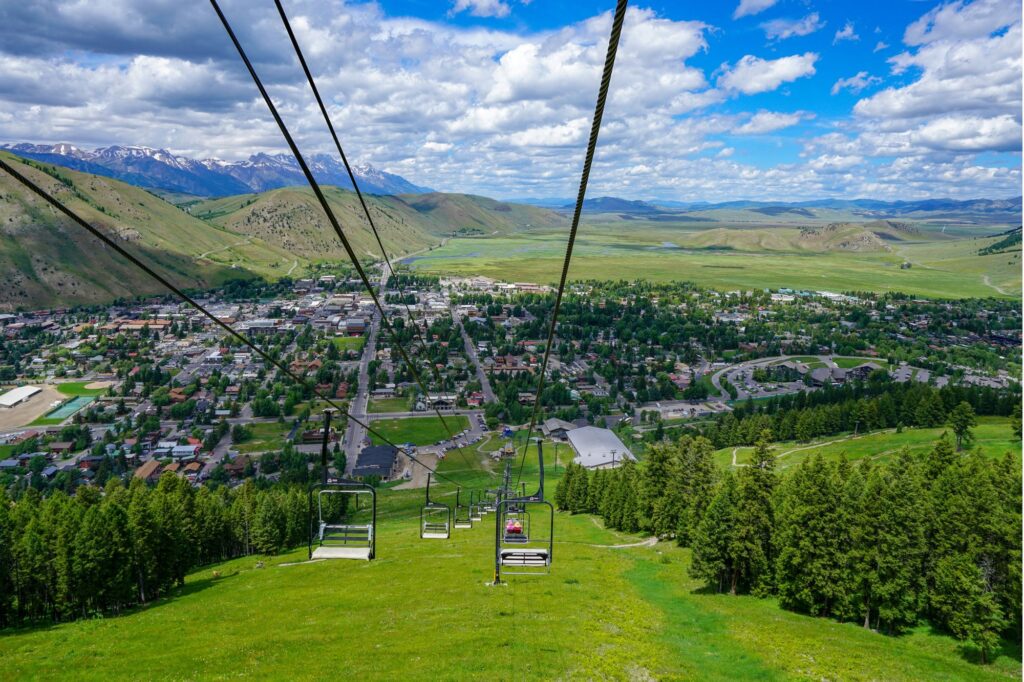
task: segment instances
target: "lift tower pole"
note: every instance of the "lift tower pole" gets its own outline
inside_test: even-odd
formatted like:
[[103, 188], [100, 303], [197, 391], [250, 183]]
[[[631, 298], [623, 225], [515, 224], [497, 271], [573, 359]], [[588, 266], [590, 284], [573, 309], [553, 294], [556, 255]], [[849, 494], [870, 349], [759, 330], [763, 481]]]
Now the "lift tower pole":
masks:
[[[328, 449], [330, 437], [330, 428], [332, 415], [337, 409], [328, 407], [324, 411], [324, 420], [323, 435], [321, 453], [321, 483], [326, 484], [328, 480]], [[340, 472], [339, 478], [344, 477], [344, 472]]]

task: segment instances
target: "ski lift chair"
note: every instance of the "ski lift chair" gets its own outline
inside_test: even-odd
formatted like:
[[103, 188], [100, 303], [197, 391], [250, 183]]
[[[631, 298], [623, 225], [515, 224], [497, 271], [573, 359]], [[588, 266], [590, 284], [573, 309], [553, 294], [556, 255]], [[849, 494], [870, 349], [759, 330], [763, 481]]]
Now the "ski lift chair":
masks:
[[[554, 513], [553, 505], [544, 499], [544, 471], [541, 439], [537, 439], [540, 474], [539, 488], [535, 494], [503, 499], [497, 505], [495, 536], [495, 584], [501, 583], [501, 575], [533, 575], [549, 573], [553, 555]], [[536, 530], [530, 528], [530, 507], [545, 507], [550, 521], [547, 537], [538, 537]]]
[[470, 520], [473, 522], [478, 522], [482, 521], [482, 513], [480, 509], [480, 502], [477, 500], [475, 491], [470, 491], [470, 503], [469, 508]]
[[472, 513], [470, 506], [461, 505], [460, 501], [461, 493], [461, 488], [458, 488], [456, 496], [456, 503], [454, 512], [453, 525], [455, 529], [471, 529], [473, 525]]
[[428, 472], [428, 477], [426, 489], [426, 501], [421, 513], [420, 535], [421, 539], [449, 539], [452, 523], [452, 512], [451, 507], [443, 503], [433, 502], [430, 498], [430, 486], [432, 474]]
[[[309, 491], [309, 506], [308, 510], [310, 526], [308, 549], [309, 559], [352, 559], [371, 560], [375, 558], [376, 490], [371, 486], [361, 482], [343, 479], [334, 482], [312, 485]], [[347, 502], [351, 499], [358, 500], [360, 496], [369, 496], [369, 510], [358, 511], [358, 501], [354, 504], [356, 509], [349, 513]], [[356, 522], [369, 512], [369, 519], [362, 523]], [[314, 505], [316, 510], [316, 520], [314, 524]]]

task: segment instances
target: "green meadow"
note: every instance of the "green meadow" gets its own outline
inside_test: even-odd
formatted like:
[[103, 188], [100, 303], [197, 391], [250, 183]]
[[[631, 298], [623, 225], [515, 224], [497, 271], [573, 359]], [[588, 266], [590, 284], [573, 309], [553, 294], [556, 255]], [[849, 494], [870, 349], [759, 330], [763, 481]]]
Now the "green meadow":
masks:
[[[389, 490], [380, 492], [377, 560], [306, 562], [306, 547], [266, 559], [252, 556], [195, 571], [175, 596], [119, 616], [0, 633], [0, 677], [7, 679], [217, 679], [247, 677], [270, 679], [325, 679], [342, 675], [356, 679], [493, 680], [529, 679], [630, 680], [673, 679], [1011, 680], [1021, 678], [1019, 650], [1004, 648], [991, 665], [977, 666], [955, 640], [922, 626], [901, 637], [887, 637], [856, 626], [782, 611], [774, 600], [709, 594], [688, 576], [689, 552], [669, 543], [642, 545], [642, 539], [610, 531], [589, 515], [556, 514], [553, 562], [550, 575], [507, 578], [507, 585], [492, 587], [494, 514], [445, 540], [420, 540], [417, 517], [424, 493], [417, 490]], [[441, 466], [442, 473], [467, 487], [494, 484], [497, 469], [479, 453], [470, 460], [449, 456]], [[431, 491], [435, 500], [454, 502], [454, 484], [442, 481]], [[536, 457], [530, 452], [523, 477], [532, 487], [537, 477]]]
[[[913, 454], [923, 454], [931, 450], [937, 440], [947, 431], [952, 439], [952, 432], [946, 427], [933, 428], [908, 428], [899, 434], [893, 429], [857, 436], [847, 435], [817, 439], [809, 443], [801, 443], [795, 441], [776, 443], [772, 446], [780, 470], [790, 469], [816, 454], [831, 459], [844, 456], [852, 462], [867, 458], [875, 462], [891, 461], [904, 447]], [[1021, 452], [1021, 440], [1014, 435], [1009, 418], [997, 417], [979, 417], [973, 440], [969, 447], [978, 448], [987, 456], [1000, 457], [1008, 452]], [[716, 460], [720, 466], [731, 466], [734, 451], [737, 465], [748, 464], [753, 451], [751, 447], [724, 448], [716, 452]]]
[[[794, 247], [793, 228], [716, 230], [727, 237], [709, 245], [701, 231], [624, 225], [582, 225], [576, 242], [570, 273], [571, 280], [644, 279], [655, 281], [691, 281], [699, 285], [722, 290], [784, 287], [808, 290], [902, 292], [929, 297], [1019, 297], [1021, 290], [1020, 259], [1010, 254], [977, 255], [977, 251], [994, 239], [954, 239], [899, 243], [889, 251], [869, 252], [800, 250]], [[485, 238], [453, 238], [443, 246], [413, 259], [413, 266], [423, 272], [486, 276], [509, 281], [556, 283], [565, 254], [566, 232], [525, 232], [510, 236], [493, 236]], [[907, 270], [900, 267], [906, 261], [912, 265]]]

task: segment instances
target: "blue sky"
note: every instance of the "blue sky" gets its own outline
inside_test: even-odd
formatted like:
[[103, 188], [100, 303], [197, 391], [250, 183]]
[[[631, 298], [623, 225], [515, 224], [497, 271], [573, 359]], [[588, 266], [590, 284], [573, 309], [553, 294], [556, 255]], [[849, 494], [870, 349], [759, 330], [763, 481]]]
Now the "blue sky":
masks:
[[[1019, 0], [844, 2], [836, 0], [731, 0], [711, 3], [655, 2], [630, 4], [590, 193], [649, 199], [697, 200], [846, 198], [1005, 197], [1021, 193], [1021, 9]], [[435, 188], [505, 197], [573, 195], [606, 44], [612, 2], [549, 0], [382, 0], [378, 2], [293, 0], [285, 2], [350, 156]], [[285, 146], [207, 4], [152, 0], [110, 0], [104, 3], [47, 0], [13, 7], [0, 32], [0, 140], [102, 145], [119, 143], [162, 147], [189, 157], [239, 159], [261, 151], [282, 152]], [[223, 4], [305, 149], [330, 149], [270, 0], [225, 0]]]

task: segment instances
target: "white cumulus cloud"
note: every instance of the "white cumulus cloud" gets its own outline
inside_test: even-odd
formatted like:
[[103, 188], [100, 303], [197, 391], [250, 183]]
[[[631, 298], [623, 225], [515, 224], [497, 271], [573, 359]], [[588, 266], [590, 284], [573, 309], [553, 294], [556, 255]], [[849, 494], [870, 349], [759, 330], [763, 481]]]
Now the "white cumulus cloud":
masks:
[[757, 14], [775, 5], [779, 0], [741, 0], [732, 17], [736, 19], [746, 16]]
[[836, 95], [844, 89], [847, 89], [854, 93], [859, 93], [873, 84], [880, 83], [882, 79], [879, 77], [870, 75], [865, 71], [861, 71], [853, 76], [837, 80], [831, 88], [831, 94]]
[[815, 63], [819, 56], [811, 51], [800, 55], [794, 55], [772, 60], [766, 60], [747, 54], [734, 65], [725, 67], [717, 82], [718, 86], [724, 90], [738, 92], [749, 95], [775, 90], [781, 85], [815, 73]]
[[834, 36], [833, 44], [836, 44], [842, 41], [855, 41], [859, 40], [859, 36], [855, 31], [853, 21], [847, 21], [843, 28], [837, 31]]
[[826, 22], [822, 21], [818, 13], [814, 12], [800, 19], [777, 19], [765, 22], [761, 26], [769, 40], [783, 40], [791, 37], [806, 36], [819, 30], [825, 26]]
[[759, 111], [750, 118], [747, 122], [733, 130], [734, 133], [744, 135], [762, 134], [772, 132], [793, 126], [808, 118], [813, 118], [813, 115], [806, 112], [796, 112], [788, 113], [765, 111]]

